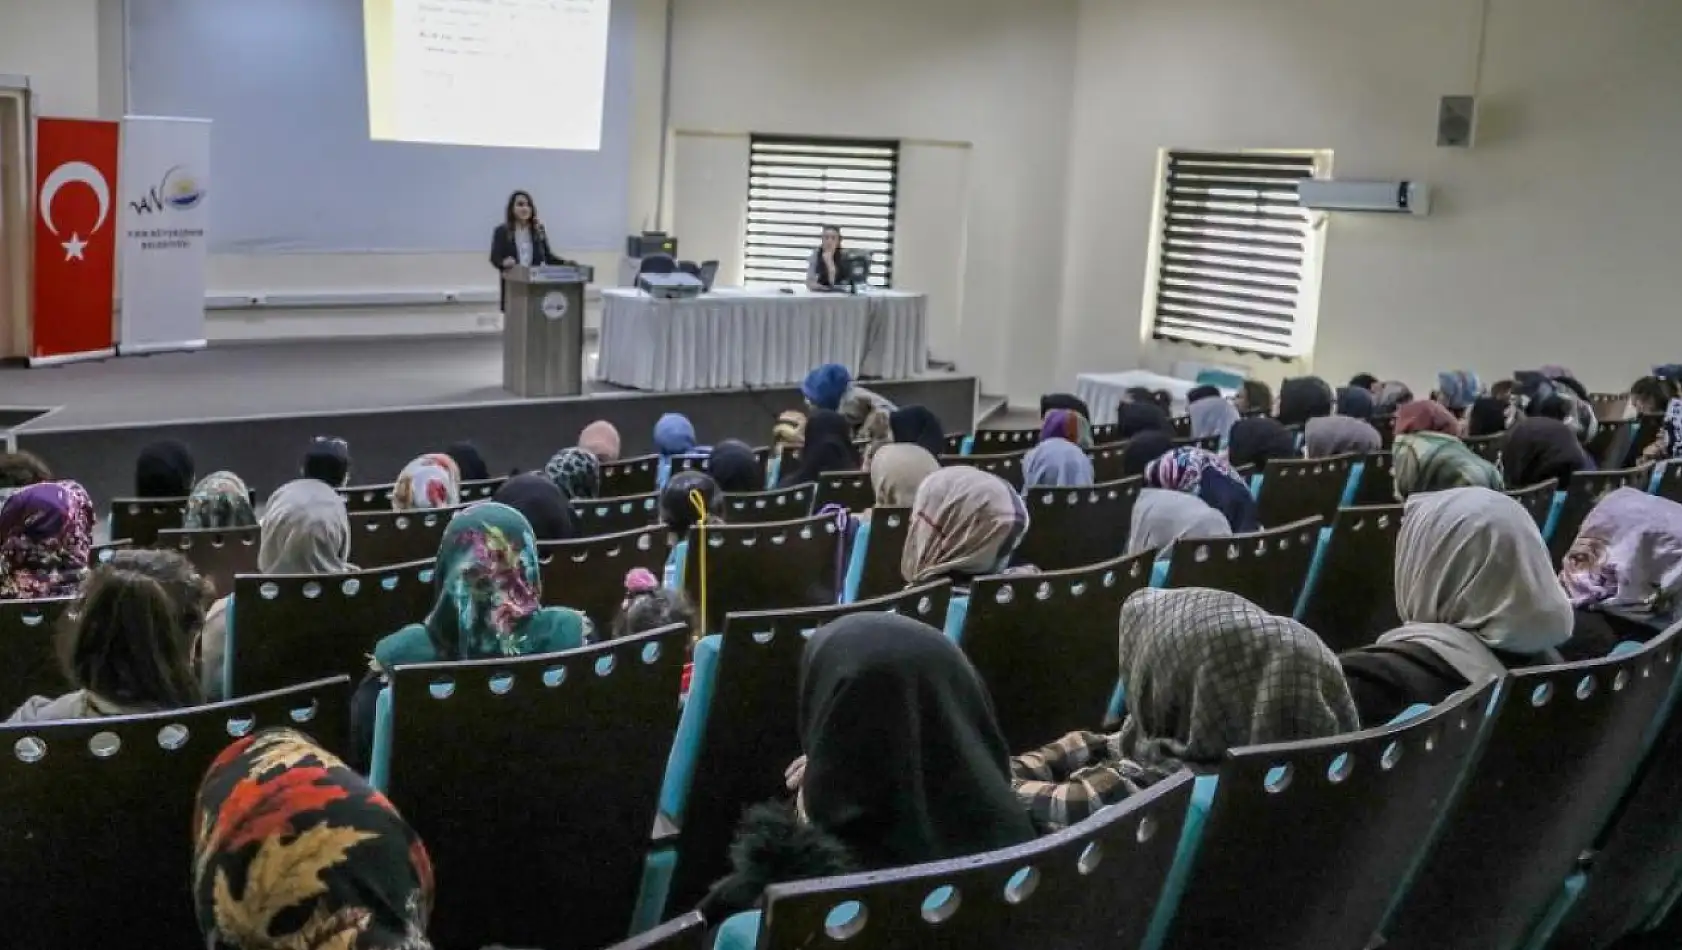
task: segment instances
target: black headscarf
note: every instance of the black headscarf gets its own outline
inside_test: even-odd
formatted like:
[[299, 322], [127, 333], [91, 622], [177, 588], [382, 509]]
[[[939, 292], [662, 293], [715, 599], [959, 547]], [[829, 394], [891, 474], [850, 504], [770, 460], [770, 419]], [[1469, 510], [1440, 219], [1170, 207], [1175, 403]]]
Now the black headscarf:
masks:
[[940, 421], [932, 411], [921, 405], [912, 405], [895, 410], [888, 416], [893, 442], [919, 445], [937, 458], [946, 451], [944, 432]]
[[1187, 393], [1186, 402], [1188, 406], [1205, 398], [1219, 398], [1222, 394], [1217, 387], [1208, 385], [1202, 385], [1193, 388]]
[[1505, 430], [1507, 421], [1506, 416], [1508, 405], [1507, 401], [1488, 396], [1484, 396], [1476, 399], [1467, 412], [1467, 436], [1473, 438], [1494, 435]]
[[1366, 390], [1370, 392], [1373, 386], [1379, 382], [1376, 376], [1366, 373], [1361, 373], [1353, 377], [1350, 381], [1349, 388]]
[[838, 412], [830, 410], [816, 410], [808, 416], [804, 432], [805, 440], [798, 468], [781, 479], [781, 486], [786, 487], [814, 481], [823, 473], [861, 470], [862, 462], [858, 450], [852, 443], [852, 427], [850, 422]]
[[446, 455], [455, 461], [462, 481], [480, 481], [492, 478], [487, 465], [478, 449], [471, 442], [459, 442], [449, 446], [445, 451]]
[[1528, 487], [1552, 479], [1557, 479], [1559, 488], [1564, 490], [1575, 472], [1592, 467], [1575, 434], [1568, 425], [1556, 418], [1528, 417], [1518, 421], [1508, 433], [1504, 442], [1501, 459], [1502, 473], [1507, 485], [1514, 489]]
[[841, 618], [819, 629], [804, 650], [799, 681], [801, 738], [807, 760], [803, 783], [804, 810], [812, 823], [843, 842], [865, 871], [967, 856], [1027, 842], [1036, 835], [1012, 788], [1006, 746], [981, 679], [959, 648], [936, 629], [891, 613], [867, 613]]
[[1154, 431], [1161, 432], [1172, 438], [1175, 433], [1173, 423], [1166, 411], [1153, 402], [1125, 402], [1119, 406], [1117, 416], [1117, 436], [1122, 439], [1130, 439], [1142, 433]]
[[335, 489], [345, 485], [348, 478], [350, 463], [348, 444], [344, 439], [332, 437], [319, 437], [312, 440], [304, 455], [301, 471], [303, 477], [320, 481]]
[[1268, 460], [1276, 458], [1287, 459], [1297, 457], [1296, 434], [1275, 419], [1258, 417], [1241, 420], [1232, 427], [1228, 442], [1228, 462], [1235, 468], [1253, 464], [1259, 474], [1265, 467]]
[[1079, 413], [1083, 417], [1091, 422], [1091, 414], [1087, 403], [1073, 394], [1065, 393], [1054, 393], [1043, 395], [1040, 400], [1040, 416], [1042, 420], [1046, 414], [1055, 409], [1063, 409]]
[[1277, 414], [1278, 421], [1287, 426], [1304, 424], [1313, 418], [1331, 415], [1333, 408], [1333, 393], [1331, 388], [1322, 378], [1311, 376], [1286, 379], [1280, 389]]
[[1123, 449], [1122, 466], [1123, 477], [1142, 476], [1149, 463], [1172, 450], [1173, 442], [1169, 434], [1153, 430], [1139, 434], [1128, 441]]
[[171, 440], [152, 443], [143, 448], [136, 461], [135, 490], [137, 498], [155, 499], [188, 497], [194, 486], [195, 465], [191, 453], [183, 443]]
[[714, 446], [708, 464], [708, 470], [720, 489], [727, 493], [749, 493], [764, 491], [764, 473], [759, 460], [750, 446], [740, 440], [726, 439]]
[[529, 473], [510, 478], [495, 494], [492, 500], [520, 511], [531, 525], [536, 539], [541, 542], [564, 540], [577, 537], [579, 533], [577, 523], [567, 497], [545, 474]]
[[1337, 391], [1337, 413], [1341, 415], [1363, 420], [1370, 420], [1374, 414], [1374, 400], [1370, 390], [1351, 386]]

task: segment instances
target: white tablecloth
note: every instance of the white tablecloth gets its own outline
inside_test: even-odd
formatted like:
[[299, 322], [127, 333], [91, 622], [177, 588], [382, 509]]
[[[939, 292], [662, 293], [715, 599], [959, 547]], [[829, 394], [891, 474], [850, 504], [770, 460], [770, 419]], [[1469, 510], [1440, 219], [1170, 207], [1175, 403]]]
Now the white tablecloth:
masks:
[[1075, 395], [1087, 403], [1095, 424], [1115, 423], [1118, 408], [1122, 401], [1125, 390], [1134, 387], [1142, 387], [1153, 390], [1165, 390], [1171, 395], [1175, 414], [1184, 414], [1188, 393], [1197, 385], [1193, 382], [1144, 370], [1134, 370], [1116, 373], [1089, 373], [1077, 375]]
[[650, 391], [708, 390], [797, 384], [816, 365], [828, 362], [845, 364], [857, 375], [899, 380], [920, 375], [926, 368], [927, 295], [894, 291], [879, 291], [861, 295], [794, 293], [723, 289], [692, 299], [664, 301], [630, 289], [604, 289], [598, 378], [606, 383]]

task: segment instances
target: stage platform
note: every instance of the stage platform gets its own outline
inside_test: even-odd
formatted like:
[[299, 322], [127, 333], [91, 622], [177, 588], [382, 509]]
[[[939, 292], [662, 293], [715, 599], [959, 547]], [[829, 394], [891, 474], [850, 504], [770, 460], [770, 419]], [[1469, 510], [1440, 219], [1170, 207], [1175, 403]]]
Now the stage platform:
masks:
[[[314, 436], [339, 436], [350, 441], [355, 483], [390, 483], [407, 460], [466, 438], [477, 443], [495, 473], [536, 469], [591, 421], [605, 417], [621, 429], [626, 456], [651, 451], [652, 424], [664, 412], [682, 412], [692, 419], [704, 443], [735, 436], [759, 445], [767, 442], [777, 413], [803, 404], [796, 388], [651, 394], [595, 385], [587, 396], [553, 399], [519, 399], [501, 388], [501, 337], [322, 341], [214, 346], [198, 353], [165, 354], [39, 369], [0, 369], [0, 425], [14, 406], [49, 410], [13, 431], [18, 446], [43, 456], [58, 474], [83, 481], [103, 511], [110, 499], [131, 492], [134, 457], [147, 442], [174, 437], [192, 446], [200, 475], [224, 468], [239, 473], [262, 495], [295, 476], [301, 451]], [[974, 377], [935, 373], [912, 380], [871, 382], [871, 386], [900, 404], [926, 404], [954, 431], [970, 429], [976, 420], [977, 386]]]

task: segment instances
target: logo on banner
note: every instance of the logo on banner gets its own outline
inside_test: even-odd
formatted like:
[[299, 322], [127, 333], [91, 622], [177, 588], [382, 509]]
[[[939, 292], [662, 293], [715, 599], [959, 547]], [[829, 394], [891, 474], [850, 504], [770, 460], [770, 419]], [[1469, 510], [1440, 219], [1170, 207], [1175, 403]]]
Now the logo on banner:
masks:
[[[61, 237], [62, 233], [54, 217], [54, 200], [62, 189], [73, 184], [84, 184], [93, 191], [98, 203], [97, 219], [86, 230], [87, 237], [92, 238], [106, 222], [110, 208], [110, 190], [107, 180], [97, 167], [87, 162], [73, 161], [63, 163], [56, 167], [43, 182], [38, 199], [42, 221], [53, 237]], [[84, 261], [89, 240], [84, 239], [81, 229], [72, 228], [69, 239], [60, 243], [65, 251], [65, 261]]]
[[551, 291], [544, 296], [541, 305], [542, 311], [546, 318], [552, 321], [558, 321], [566, 316], [569, 306], [566, 294], [560, 291]]
[[132, 210], [137, 214], [160, 213], [166, 208], [178, 211], [186, 211], [195, 207], [203, 200], [205, 193], [196, 176], [186, 165], [175, 165], [166, 171], [159, 183], [153, 186], [138, 200], [129, 203]]

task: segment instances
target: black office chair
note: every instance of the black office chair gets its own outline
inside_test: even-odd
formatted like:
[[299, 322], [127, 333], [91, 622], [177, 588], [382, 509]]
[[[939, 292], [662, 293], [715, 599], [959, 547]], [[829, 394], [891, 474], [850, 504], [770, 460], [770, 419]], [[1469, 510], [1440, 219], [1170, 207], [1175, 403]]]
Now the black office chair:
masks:
[[701, 275], [701, 269], [699, 264], [690, 260], [684, 260], [677, 262], [677, 271], [696, 277], [698, 280]]
[[679, 270], [677, 262], [670, 254], [653, 254], [642, 259], [639, 268], [638, 277], [651, 274], [671, 274]]

